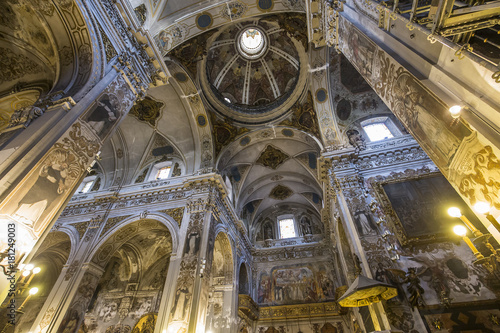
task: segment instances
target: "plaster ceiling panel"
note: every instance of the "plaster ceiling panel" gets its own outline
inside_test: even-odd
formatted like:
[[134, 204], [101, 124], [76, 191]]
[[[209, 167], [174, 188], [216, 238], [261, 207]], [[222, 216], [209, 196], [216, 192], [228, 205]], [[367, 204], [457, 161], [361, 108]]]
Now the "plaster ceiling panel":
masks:
[[273, 139], [251, 145], [247, 148], [235, 150], [234, 156], [226, 163], [227, 166], [239, 164], [244, 163], [252, 163], [256, 162], [264, 150], [269, 146], [271, 146], [280, 150], [291, 158], [296, 155], [312, 150], [311, 146], [303, 142], [291, 139]]
[[[138, 167], [153, 133], [154, 133], [154, 129], [146, 123], [138, 120], [133, 116], [129, 114], [121, 123], [119, 128], [123, 134], [128, 152], [127, 150], [129, 172], [127, 176], [132, 177]], [[101, 156], [108, 156], [108, 154], [103, 151]], [[114, 156], [114, 152], [112, 150], [109, 156]], [[110, 145], [110, 140], [105, 145]], [[130, 178], [128, 182], [133, 181]], [[117, 135], [116, 132], [113, 137]], [[105, 168], [107, 168], [106, 164]], [[113, 164], [112, 168], [114, 168]]]
[[191, 124], [192, 120], [191, 111], [186, 109], [181, 97], [172, 85], [165, 85], [151, 90], [150, 95], [157, 101], [164, 103], [165, 105], [161, 114], [158, 119], [156, 127], [157, 131], [167, 138], [178, 148], [188, 164], [191, 166], [194, 160], [195, 144], [192, 132]]
[[[288, 173], [299, 179], [306, 178], [314, 181], [314, 180], [306, 168], [302, 164], [297, 161], [293, 159], [289, 159], [282, 164], [277, 170], [279, 175]], [[256, 181], [264, 177], [270, 181], [270, 177], [267, 177], [275, 170], [259, 165], [254, 165], [246, 177], [242, 188], [248, 187]]]
[[[315, 192], [317, 190], [299, 180], [297, 181], [282, 181], [278, 183], [268, 183], [267, 180], [264, 183], [262, 182], [255, 184], [254, 190], [251, 195], [246, 198], [245, 203], [250, 202], [254, 200], [265, 199], [269, 197], [280, 198], [287, 199], [289, 202], [293, 194], [298, 194], [305, 192]], [[284, 186], [291, 190], [292, 194], [289, 195], [273, 195], [273, 190], [278, 186]]]

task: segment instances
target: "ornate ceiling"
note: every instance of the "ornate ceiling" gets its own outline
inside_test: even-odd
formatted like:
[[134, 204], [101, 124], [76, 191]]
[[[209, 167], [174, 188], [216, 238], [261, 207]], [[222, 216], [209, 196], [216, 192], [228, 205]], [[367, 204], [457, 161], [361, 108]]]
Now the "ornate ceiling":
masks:
[[257, 130], [246, 133], [235, 140], [221, 152], [216, 168], [231, 180], [234, 202], [237, 211], [251, 229], [260, 218], [278, 210], [289, 209], [286, 207], [304, 207], [316, 212], [321, 205], [322, 191], [318, 181], [317, 157], [321, 148], [317, 140], [311, 135], [290, 127], [278, 126], [272, 128]]
[[[212, 35], [208, 32], [206, 55], [200, 65], [204, 73], [197, 73], [201, 88], [211, 109], [239, 124], [247, 126], [253, 126], [271, 122], [277, 122], [287, 115], [291, 106], [300, 98], [307, 81], [307, 54], [301, 37], [291, 24], [284, 24], [287, 17], [293, 21], [297, 21], [297, 28], [305, 24], [305, 16], [299, 14], [263, 16], [261, 19], [246, 20], [220, 28]], [[172, 54], [176, 56], [176, 49]]]

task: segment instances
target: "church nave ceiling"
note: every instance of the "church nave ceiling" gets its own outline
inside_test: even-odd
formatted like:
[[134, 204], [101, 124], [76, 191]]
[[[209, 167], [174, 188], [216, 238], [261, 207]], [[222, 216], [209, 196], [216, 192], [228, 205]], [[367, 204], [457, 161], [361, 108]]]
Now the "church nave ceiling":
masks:
[[[299, 205], [317, 213], [321, 207], [322, 191], [318, 181], [317, 158], [320, 148], [316, 140], [310, 135], [295, 129], [276, 127], [249, 132], [244, 137], [233, 142], [222, 151], [217, 166], [221, 174], [229, 178], [234, 194], [234, 203], [237, 213], [243, 218], [250, 228], [255, 219], [264, 211], [276, 209], [284, 205], [293, 207]], [[293, 132], [292, 136], [283, 135], [288, 131]]]

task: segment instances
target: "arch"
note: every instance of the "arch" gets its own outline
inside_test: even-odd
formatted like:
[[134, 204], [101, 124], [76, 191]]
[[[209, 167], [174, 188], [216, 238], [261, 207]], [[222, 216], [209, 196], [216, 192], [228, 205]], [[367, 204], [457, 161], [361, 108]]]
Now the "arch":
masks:
[[174, 256], [177, 254], [179, 234], [179, 228], [177, 223], [173, 218], [166, 214], [157, 212], [147, 214], [147, 219], [141, 219], [140, 215], [135, 215], [127, 218], [115, 226], [105, 233], [103, 238], [96, 245], [93, 251], [90, 253], [88, 259], [97, 264], [104, 262], [98, 258], [101, 254], [106, 261], [105, 254], [108, 251], [112, 251], [117, 249], [129, 239], [130, 239], [137, 230], [147, 228], [157, 228], [166, 227], [171, 238], [172, 246], [172, 251], [171, 255]]
[[239, 269], [238, 280], [238, 293], [241, 294], [250, 295], [250, 291], [251, 281], [250, 277], [248, 274], [248, 268], [246, 262], [242, 262], [240, 265]]
[[232, 244], [228, 236], [224, 231], [220, 231], [215, 238], [213, 251], [212, 274], [212, 279], [213, 283], [218, 284], [233, 284], [234, 268], [233, 251]]
[[[96, 36], [96, 31], [88, 7], [81, 0], [48, 3], [36, 1], [23, 4], [11, 0], [2, 2], [0, 6], [1, 10], [10, 14], [6, 16], [5, 29], [0, 39], [0, 48], [7, 61], [13, 64], [10, 68], [1, 69], [6, 71], [0, 83], [0, 103], [4, 105], [11, 104], [12, 108], [6, 111], [0, 118], [9, 117], [16, 108], [33, 105], [35, 101], [57, 91], [59, 96], [65, 93], [77, 101], [80, 99], [74, 94], [80, 91], [88, 91], [88, 85], [94, 85], [101, 72], [99, 66], [101, 61], [99, 52], [93, 52], [99, 48]], [[10, 101], [15, 102], [20, 96], [23, 103], [7, 103]], [[16, 71], [12, 68], [22, 68]], [[4, 124], [0, 124], [1, 129]]]
[[16, 301], [20, 304], [25, 300], [28, 295], [27, 291], [36, 286], [39, 290], [37, 294], [32, 296], [29, 301], [25, 305], [24, 310], [24, 314], [16, 324], [15, 332], [25, 332], [29, 330], [43, 306], [48, 296], [51, 292], [60, 276], [63, 268], [68, 261], [71, 251], [74, 247], [70, 236], [67, 232], [59, 231], [52, 231], [47, 236], [39, 248], [35, 253], [29, 263], [42, 270], [34, 276], [20, 277], [18, 281], [19, 285], [29, 282], [24, 291]]
[[[103, 331], [111, 326], [124, 328], [136, 326], [138, 318], [148, 314], [156, 315], [159, 310], [159, 304], [158, 299], [163, 291], [172, 252], [172, 243], [169, 229], [161, 223], [152, 219], [142, 219], [123, 226], [114, 232], [101, 247], [92, 259], [94, 263], [104, 268], [102, 275], [96, 277], [97, 283], [93, 285], [88, 295], [92, 294], [92, 297], [85, 301], [76, 309], [79, 313], [79, 318], [83, 318], [84, 325], [96, 326]], [[118, 313], [120, 308], [127, 306], [128, 311]], [[112, 247], [108, 245], [118, 243], [118, 247]], [[76, 308], [74, 307], [68, 313]], [[151, 323], [153, 329], [154, 323]]]

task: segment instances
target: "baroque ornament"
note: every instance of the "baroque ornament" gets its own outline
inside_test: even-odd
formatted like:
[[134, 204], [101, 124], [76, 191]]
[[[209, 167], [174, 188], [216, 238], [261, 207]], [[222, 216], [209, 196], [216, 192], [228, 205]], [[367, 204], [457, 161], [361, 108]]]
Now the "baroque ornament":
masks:
[[139, 102], [131, 108], [130, 113], [135, 116], [138, 120], [143, 121], [149, 124], [154, 127], [156, 126], [157, 122], [161, 115], [161, 109], [166, 105], [162, 102], [158, 102], [151, 98], [147, 96], [143, 100]]
[[281, 200], [283, 200], [289, 197], [293, 194], [293, 191], [289, 188], [285, 186], [279, 184], [273, 188], [268, 196], [274, 199]]
[[221, 11], [221, 15], [224, 19], [229, 20], [233, 20], [241, 18], [248, 9], [247, 5], [239, 1], [233, 1], [224, 6], [223, 10]]
[[85, 221], [83, 222], [76, 223], [72, 224], [69, 225], [73, 226], [76, 229], [79, 235], [79, 237], [81, 240], [86, 231], [89, 225], [90, 221]]
[[103, 229], [101, 233], [101, 237], [103, 235], [109, 230], [115, 226], [115, 225], [129, 217], [131, 215], [124, 215], [126, 216], [122, 216], [110, 218], [107, 220], [106, 224]]
[[275, 170], [284, 162], [289, 159], [289, 155], [288, 155], [279, 149], [272, 146], [268, 145], [262, 152], [258, 159], [257, 158], [256, 163]]
[[9, 49], [4, 48], [0, 48], [0, 54], [2, 54], [2, 58], [0, 61], [0, 67], [3, 69], [0, 72], [0, 83], [1, 83], [18, 79], [28, 74], [36, 74], [41, 72], [42, 68], [40, 65], [24, 55], [20, 54], [16, 54]]
[[160, 212], [163, 212], [167, 214], [173, 218], [178, 224], [179, 228], [181, 225], [184, 213], [184, 207], [177, 207], [179, 208], [175, 208], [163, 210]]

